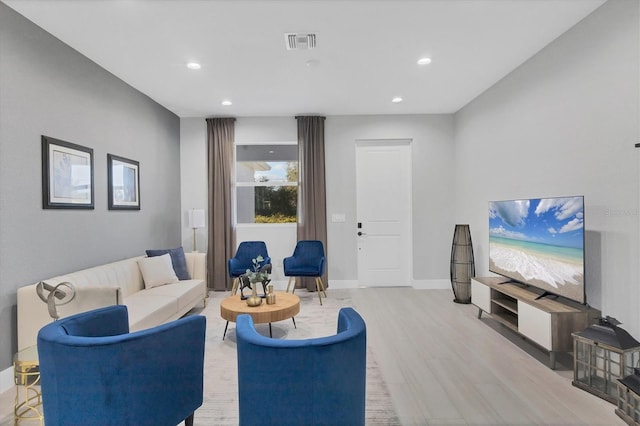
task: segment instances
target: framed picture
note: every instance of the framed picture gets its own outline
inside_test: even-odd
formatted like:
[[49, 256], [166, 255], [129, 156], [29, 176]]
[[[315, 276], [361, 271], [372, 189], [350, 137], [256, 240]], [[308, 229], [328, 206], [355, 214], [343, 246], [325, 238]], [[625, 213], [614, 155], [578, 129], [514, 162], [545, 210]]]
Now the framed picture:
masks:
[[139, 162], [114, 155], [108, 153], [107, 158], [108, 182], [108, 208], [111, 210], [140, 210], [139, 166]]
[[94, 209], [94, 184], [93, 161], [93, 149], [42, 135], [42, 165], [43, 209]]

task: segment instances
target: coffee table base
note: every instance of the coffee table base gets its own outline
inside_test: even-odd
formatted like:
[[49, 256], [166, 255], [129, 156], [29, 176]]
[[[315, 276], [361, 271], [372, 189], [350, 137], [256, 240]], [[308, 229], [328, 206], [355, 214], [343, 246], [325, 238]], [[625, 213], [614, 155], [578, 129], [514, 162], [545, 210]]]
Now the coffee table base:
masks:
[[[226, 322], [226, 323], [224, 332], [222, 340], [224, 340], [226, 336], [227, 328], [228, 330], [229, 321]], [[269, 333], [271, 338], [273, 337], [272, 334], [272, 323], [268, 323], [269, 325]], [[295, 321], [295, 317], [290, 318], [292, 319], [294, 326], [294, 328], [298, 329], [297, 328]]]

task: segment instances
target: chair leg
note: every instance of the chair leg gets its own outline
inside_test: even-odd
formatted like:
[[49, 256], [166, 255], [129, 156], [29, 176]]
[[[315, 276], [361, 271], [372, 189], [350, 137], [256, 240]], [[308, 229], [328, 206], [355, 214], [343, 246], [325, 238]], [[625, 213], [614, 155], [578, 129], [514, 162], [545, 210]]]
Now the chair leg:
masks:
[[294, 280], [293, 290], [292, 291], [292, 295], [295, 291], [295, 277], [289, 277], [289, 279], [286, 291], [288, 294], [292, 279]]
[[317, 277], [317, 279], [319, 283], [325, 298], [327, 297], [325, 288], [322, 280], [321, 277]]
[[191, 415], [184, 420], [185, 426], [193, 426], [194, 422], [194, 413], [191, 414]]
[[231, 292], [231, 295], [235, 295], [238, 289], [239, 282], [239, 278], [235, 277], [237, 278], [234, 278]]
[[[321, 306], [322, 304], [322, 300], [321, 289], [323, 288], [322, 283], [319, 277], [316, 277], [315, 279], [316, 287], [316, 291], [317, 291], [320, 303]], [[325, 294], [325, 299], [326, 297], [326, 292]]]
[[325, 298], [327, 297], [325, 288], [321, 278], [319, 277], [315, 277], [316, 287], [317, 292], [320, 299], [320, 303], [322, 306], [322, 299], [320, 293], [322, 290], [322, 294], [323, 292]]

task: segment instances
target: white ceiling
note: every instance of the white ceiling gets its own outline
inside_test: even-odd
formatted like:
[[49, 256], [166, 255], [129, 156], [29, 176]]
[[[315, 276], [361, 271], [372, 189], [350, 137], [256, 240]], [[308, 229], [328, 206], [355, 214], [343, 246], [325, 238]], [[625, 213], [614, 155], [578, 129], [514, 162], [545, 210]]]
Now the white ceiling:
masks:
[[[402, 114], [451, 113], [457, 111], [601, 5], [603, 0], [237, 0], [1, 0], [6, 4], [78, 51], [181, 117], [200, 116], [268, 116], [306, 114], [342, 115], [347, 114]], [[312, 50], [286, 51], [285, 32], [312, 32], [317, 34], [317, 47]], [[187, 69], [185, 63], [199, 61], [203, 67], [196, 71]], [[433, 63], [418, 67], [416, 60], [429, 55]], [[223, 99], [233, 100], [233, 106], [224, 107], [220, 104]], [[395, 104], [390, 101], [400, 95], [405, 101]]]

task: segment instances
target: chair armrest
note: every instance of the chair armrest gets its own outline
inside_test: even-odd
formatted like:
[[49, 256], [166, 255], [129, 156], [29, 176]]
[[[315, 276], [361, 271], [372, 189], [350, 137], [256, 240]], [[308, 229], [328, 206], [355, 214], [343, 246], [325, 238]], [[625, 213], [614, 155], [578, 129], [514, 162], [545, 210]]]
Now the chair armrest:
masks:
[[[178, 422], [189, 416], [202, 404], [204, 347], [206, 320], [204, 316], [189, 316], [154, 328], [117, 336], [85, 337], [62, 335], [56, 337], [55, 341], [47, 339], [45, 335], [39, 336], [38, 345], [43, 395], [47, 395], [44, 405], [47, 422], [53, 424], [84, 424], [87, 418], [100, 419], [109, 424], [167, 424], [172, 418]], [[53, 412], [64, 413], [64, 419], [50, 417], [47, 411], [48, 406], [58, 407]]]
[[[287, 424], [340, 424], [351, 425], [364, 424], [366, 389], [366, 328], [361, 317], [350, 308], [345, 308], [354, 312], [340, 312], [338, 326], [342, 331], [332, 336], [299, 340], [270, 339], [255, 332], [252, 318], [248, 315], [239, 315], [236, 322], [240, 424], [254, 425], [282, 423], [284, 418]], [[255, 400], [259, 400], [268, 394], [272, 405], [270, 410], [253, 410]], [[309, 395], [314, 395], [314, 400], [310, 404]]]

